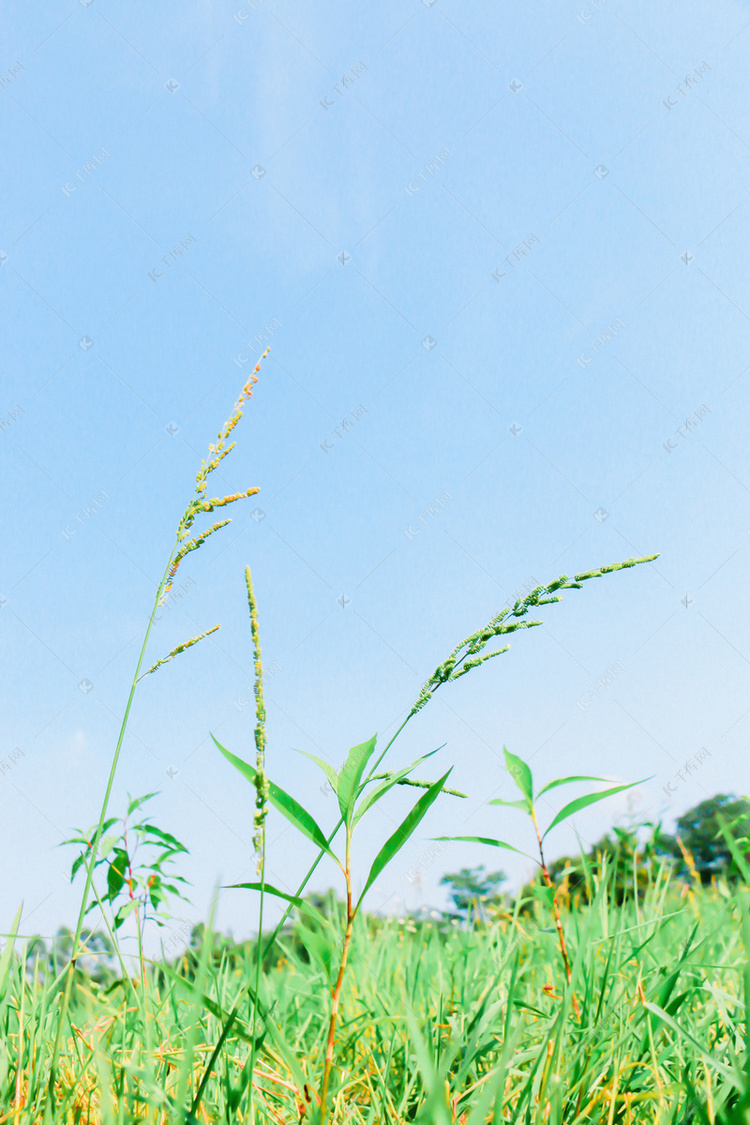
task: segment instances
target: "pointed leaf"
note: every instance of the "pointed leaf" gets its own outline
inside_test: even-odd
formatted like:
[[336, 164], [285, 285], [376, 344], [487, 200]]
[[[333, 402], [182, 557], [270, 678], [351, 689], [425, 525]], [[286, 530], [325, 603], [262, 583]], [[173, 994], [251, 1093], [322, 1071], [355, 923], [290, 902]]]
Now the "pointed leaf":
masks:
[[527, 764], [519, 757], [511, 753], [504, 746], [503, 750], [507, 768], [518, 788], [527, 800], [530, 808], [533, 801], [533, 782], [531, 770]]
[[86, 860], [89, 853], [83, 851], [73, 862], [71, 870], [71, 881], [72, 883], [78, 870]]
[[439, 751], [435, 750], [418, 759], [413, 763], [385, 779], [365, 796], [355, 811], [352, 821], [352, 826], [356, 825], [365, 813], [392, 788], [400, 783], [410, 772], [423, 762]]
[[337, 795], [342, 816], [347, 824], [351, 825], [355, 802], [359, 792], [360, 783], [366, 766], [375, 749], [377, 734], [367, 742], [358, 745], [350, 749], [345, 763], [338, 777]]
[[171, 852], [187, 852], [189, 850], [171, 834], [160, 829], [150, 824], [145, 823], [135, 826], [144, 832], [155, 836], [170, 848]]
[[450, 774], [449, 770], [429, 788], [417, 802], [398, 828], [389, 838], [376, 857], [372, 865], [363, 890], [358, 900], [357, 907], [361, 903], [367, 891], [385, 867], [412, 835], [416, 828], [438, 796], [442, 787]]
[[125, 880], [125, 872], [129, 864], [129, 858], [127, 852], [121, 848], [115, 848], [115, 857], [109, 866], [107, 874], [107, 883], [108, 889], [107, 896], [110, 903], [114, 900], [124, 884]]
[[533, 860], [533, 857], [522, 851], [514, 846], [502, 841], [495, 839], [476, 836], [442, 836], [434, 839], [441, 841], [454, 841], [478, 843], [497, 847], [512, 851], [522, 855]]
[[[295, 827], [332, 858], [338, 862], [319, 826], [311, 815], [292, 797], [269, 779], [269, 800]], [[257, 773], [255, 768], [226, 749], [212, 736], [214, 743], [227, 760], [254, 786]]]
[[266, 893], [282, 899], [292, 904], [302, 911], [308, 914], [326, 928], [330, 929], [330, 923], [323, 914], [308, 901], [300, 897], [286, 893], [268, 884], [269, 883], [244, 883], [228, 885], [234, 889], [248, 889]]
[[138, 798], [130, 800], [128, 805], [127, 814], [128, 818], [132, 813], [133, 811], [158, 794], [156, 791]]
[[617, 786], [601, 792], [581, 797], [569, 803], [558, 813], [544, 833], [544, 837], [557, 825], [580, 810], [608, 797], [636, 786], [649, 779], [642, 779], [642, 781]]
[[508, 801], [500, 799], [492, 799], [487, 803], [491, 805], [496, 805], [516, 808], [522, 811], [529, 811], [528, 801], [524, 798], [517, 801]]
[[337, 793], [338, 788], [339, 774], [327, 761], [305, 751], [297, 750], [297, 752], [306, 756], [318, 765], [324, 772], [334, 792]]
[[572, 783], [587, 781], [603, 782], [607, 782], [608, 779], [600, 777], [581, 775], [575, 775], [554, 780], [543, 787], [536, 795], [537, 799], [545, 793], [557, 787]]

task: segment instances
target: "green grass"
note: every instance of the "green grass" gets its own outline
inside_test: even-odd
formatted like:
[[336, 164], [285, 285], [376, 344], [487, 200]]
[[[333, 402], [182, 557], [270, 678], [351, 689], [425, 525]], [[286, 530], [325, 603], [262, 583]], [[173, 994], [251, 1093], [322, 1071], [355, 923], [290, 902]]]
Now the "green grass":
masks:
[[[248, 814], [253, 809], [259, 883], [242, 885], [260, 897], [260, 918], [267, 895], [287, 900], [287, 924], [240, 948], [209, 933], [177, 964], [148, 962], [141, 938], [147, 919], [167, 918], [184, 885], [170, 867], [186, 849], [141, 810], [153, 794], [131, 800], [124, 823], [108, 809], [137, 685], [219, 628], [215, 625], [190, 638], [143, 670], [155, 614], [182, 563], [229, 522], [193, 529], [208, 515], [257, 493], [257, 487], [208, 499], [209, 477], [234, 448], [231, 438], [257, 381], [258, 364], [200, 467], [166, 561], [131, 682], [96, 825], [75, 838], [83, 890], [74, 934], [52, 959], [29, 961], [23, 939], [9, 936], [0, 958], [0, 1124], [191, 1125], [195, 1122], [421, 1123], [551, 1123], [750, 1125], [750, 1083], [744, 1002], [750, 996], [747, 841], [732, 850], [742, 889], [670, 883], [670, 868], [653, 864], [633, 873], [632, 886], [586, 867], [586, 895], [573, 900], [547, 869], [542, 840], [561, 820], [627, 786], [586, 794], [566, 804], [543, 834], [534, 801], [550, 787], [606, 779], [567, 777], [535, 789], [530, 769], [518, 756], [505, 752], [508, 769], [522, 795], [513, 807], [529, 816], [537, 833], [540, 876], [525, 899], [472, 927], [425, 921], [377, 919], [366, 913], [366, 891], [412, 835], [435, 800], [447, 800], [449, 772], [426, 782], [410, 776], [431, 754], [392, 774], [383, 760], [405, 726], [442, 690], [508, 651], [507, 637], [542, 624], [528, 617], [597, 578], [649, 563], [657, 556], [628, 560], [553, 581], [503, 609], [454, 648], [428, 679], [396, 733], [382, 749], [373, 738], [352, 748], [341, 770], [318, 761], [337, 797], [340, 818], [325, 832], [291, 794], [284, 792], [266, 773], [266, 733], [258, 611], [248, 569], [246, 579], [256, 680], [255, 766], [216, 746], [248, 782]], [[318, 857], [292, 897], [265, 883], [265, 817], [270, 804], [317, 848]], [[396, 831], [382, 842], [369, 873], [352, 870], [351, 838], [361, 817], [402, 783], [422, 792]], [[325, 853], [338, 863], [347, 900], [321, 913], [301, 896]], [[135, 925], [138, 951], [136, 976], [129, 976], [118, 938], [126, 918]], [[92, 973], [91, 964], [109, 938], [119, 976]], [[91, 938], [83, 923], [94, 916], [108, 933]], [[508, 841], [484, 840], [482, 846], [516, 850]]]
[[[542, 898], [476, 926], [358, 915], [341, 1001], [338, 1041], [329, 1107], [334, 1122], [544, 1122], [731, 1123], [750, 1120], [740, 1104], [746, 1084], [744, 994], [747, 955], [742, 938], [747, 891], [671, 883], [667, 868], [653, 868], [639, 902], [629, 893], [618, 906], [605, 877], [590, 903], [560, 901], [572, 965], [572, 983], [566, 984], [555, 931]], [[254, 946], [235, 947], [206, 937], [200, 948], [172, 966], [149, 965], [144, 986], [137, 980], [102, 986], [77, 972], [70, 1005], [70, 1028], [59, 1057], [53, 1121], [88, 1123], [191, 1121], [186, 1112], [235, 997], [255, 981]], [[298, 922], [278, 938], [261, 977], [261, 1012], [270, 1013], [256, 1063], [255, 1120], [265, 1122], [313, 1121], [323, 1070], [330, 990], [336, 972], [345, 919], [334, 907], [327, 922]], [[0, 1121], [41, 1121], [60, 982], [27, 973], [16, 955], [9, 962], [1, 1012], [5, 1051], [0, 1062]], [[250, 1055], [251, 1004], [243, 1004], [207, 1080], [195, 1121], [247, 1122], [247, 1090], [241, 1093]], [[571, 1004], [576, 992], [581, 1018]]]

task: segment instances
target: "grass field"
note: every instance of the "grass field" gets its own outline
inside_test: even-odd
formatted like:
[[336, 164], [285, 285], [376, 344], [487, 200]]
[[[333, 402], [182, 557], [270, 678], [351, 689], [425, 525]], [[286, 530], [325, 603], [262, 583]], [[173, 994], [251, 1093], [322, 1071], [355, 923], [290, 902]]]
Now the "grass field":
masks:
[[[328, 1109], [331, 1122], [471, 1122], [724, 1123], [749, 1121], [747, 1093], [745, 890], [671, 882], [667, 868], [652, 868], [638, 899], [621, 886], [616, 896], [606, 875], [592, 887], [592, 901], [567, 903], [564, 885], [559, 896], [572, 967], [571, 984], [565, 981], [555, 929], [544, 897], [472, 925], [409, 918], [383, 920], [360, 914], [354, 929], [349, 972], [342, 990], [338, 1040]], [[171, 966], [149, 965], [144, 978], [103, 985], [78, 972], [71, 998], [70, 1029], [60, 1053], [52, 1120], [63, 1122], [247, 1122], [250, 1028], [248, 992], [256, 976], [253, 945], [235, 947], [209, 937]], [[267, 959], [261, 985], [261, 1010], [268, 1014], [255, 1069], [255, 1120], [266, 1122], [316, 1121], [333, 982], [346, 921], [340, 911], [330, 909], [327, 924], [307, 919], [282, 934]], [[2, 1010], [1, 1121], [41, 1121], [61, 981], [30, 972], [5, 952]], [[207, 1072], [233, 1002], [241, 993], [246, 999]], [[198, 1106], [189, 1110], [207, 1073]]]
[[[750, 1064], [745, 1007], [750, 991], [747, 887], [750, 833], [732, 843], [732, 884], [702, 881], [685, 850], [676, 868], [635, 849], [629, 865], [584, 862], [575, 882], [547, 868], [543, 840], [561, 821], [631, 785], [591, 791], [566, 802], [543, 831], [537, 800], [556, 787], [607, 780], [576, 776], [554, 779], [537, 791], [529, 765], [506, 749], [505, 762], [520, 799], [494, 800], [528, 816], [538, 843], [538, 877], [526, 891], [478, 922], [377, 918], [366, 913], [365, 895], [446, 790], [450, 772], [423, 782], [428, 755], [394, 773], [381, 763], [400, 733], [437, 693], [507, 651], [509, 635], [541, 625], [529, 617], [592, 581], [651, 562], [656, 555], [615, 563], [538, 586], [460, 642], [429, 677], [390, 742], [381, 748], [373, 738], [350, 749], [341, 769], [315, 758], [336, 797], [341, 817], [331, 835], [266, 773], [266, 718], [258, 609], [249, 568], [245, 572], [255, 675], [255, 765], [216, 745], [245, 780], [253, 817], [259, 881], [241, 886], [260, 897], [260, 930], [267, 896], [286, 900], [289, 922], [258, 941], [239, 947], [206, 931], [177, 963], [147, 961], [141, 936], [148, 921], [171, 918], [185, 884], [171, 866], [187, 849], [153, 822], [145, 808], [154, 793], [132, 800], [123, 821], [108, 808], [138, 683], [220, 628], [192, 636], [144, 670], [154, 620], [182, 562], [230, 522], [227, 518], [199, 529], [206, 516], [255, 494], [258, 487], [209, 499], [210, 476], [233, 449], [235, 430], [257, 382], [258, 363], [199, 469], [157, 589], [124, 709], [97, 824], [70, 840], [80, 849], [71, 873], [84, 883], [75, 930], [51, 957], [27, 956], [24, 939], [7, 936], [0, 959], [0, 1124], [48, 1123], [189, 1125], [194, 1122], [425, 1123], [683, 1123], [733, 1125], [750, 1122]], [[293, 896], [266, 882], [266, 814], [271, 805], [317, 849], [318, 858]], [[400, 785], [414, 785], [415, 802], [397, 829], [382, 844], [367, 875], [352, 870], [352, 837], [362, 817]], [[329, 897], [322, 911], [303, 892], [324, 854], [339, 866], [347, 894], [343, 903]], [[139, 956], [126, 962], [118, 936], [134, 928]], [[113, 966], [103, 975], [94, 966], [106, 941]], [[711, 856], [724, 827], [716, 822], [708, 842]], [[511, 842], [481, 839], [481, 845], [517, 851]], [[92, 913], [105, 933], [90, 935]]]

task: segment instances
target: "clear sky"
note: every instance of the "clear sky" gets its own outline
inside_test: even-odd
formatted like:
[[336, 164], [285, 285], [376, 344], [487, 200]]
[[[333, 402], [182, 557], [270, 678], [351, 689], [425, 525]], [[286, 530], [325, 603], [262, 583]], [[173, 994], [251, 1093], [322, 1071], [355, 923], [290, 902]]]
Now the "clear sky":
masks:
[[[3, 133], [0, 289], [4, 318], [0, 445], [5, 493], [2, 521], [2, 929], [24, 900], [24, 932], [48, 933], [74, 921], [79, 892], [66, 881], [72, 854], [57, 847], [73, 828], [94, 822], [153, 593], [201, 460], [263, 347], [272, 348], [220, 482], [232, 491], [259, 484], [261, 495], [231, 509], [232, 525], [187, 560], [152, 636], [150, 659], [221, 621], [221, 631], [140, 684], [111, 807], [156, 788], [155, 820], [188, 844], [193, 903], [180, 917], [203, 919], [214, 886], [252, 877], [252, 793], [212, 746], [209, 730], [237, 754], [252, 756], [252, 659], [242, 568], [253, 568], [268, 670], [269, 774], [332, 825], [335, 802], [301, 748], [340, 764], [349, 745], [393, 731], [426, 678], [454, 645], [531, 585], [638, 554], [661, 552], [658, 563], [598, 580], [544, 610], [544, 627], [516, 637], [510, 653], [442, 691], [393, 748], [393, 766], [445, 743], [433, 762], [469, 800], [443, 799], [371, 893], [374, 910], [443, 903], [440, 875], [480, 861], [522, 879], [527, 864], [465, 844], [431, 855], [431, 837], [452, 832], [503, 836], [529, 847], [520, 814], [486, 806], [492, 796], [512, 797], [502, 745], [529, 759], [540, 780], [580, 772], [645, 783], [633, 795], [582, 813], [551, 842], [553, 855], [592, 841], [618, 816], [672, 819], [712, 793], [748, 791], [750, 475], [748, 464], [750, 157], [748, 0], [697, 2], [366, 0], [315, 5], [289, 0], [61, 0], [24, 4], [3, 6], [0, 93]], [[269, 878], [292, 891], [312, 851], [274, 816], [269, 827]], [[414, 798], [408, 789], [366, 826], [356, 856], [360, 871]], [[246, 935], [256, 917], [253, 900], [234, 890], [221, 895], [216, 923]], [[544, 813], [550, 818], [566, 799], [552, 792]], [[314, 886], [339, 885], [324, 865]]]

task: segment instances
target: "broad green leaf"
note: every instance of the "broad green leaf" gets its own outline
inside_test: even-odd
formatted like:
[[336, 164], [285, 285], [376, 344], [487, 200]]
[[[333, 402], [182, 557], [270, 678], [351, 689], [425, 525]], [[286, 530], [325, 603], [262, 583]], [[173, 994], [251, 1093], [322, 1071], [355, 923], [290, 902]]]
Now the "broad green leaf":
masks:
[[374, 860], [362, 892], [357, 903], [358, 908], [368, 890], [386, 866], [408, 840], [438, 796], [442, 787], [450, 774], [449, 770], [428, 789], [417, 802], [396, 831], [391, 835]]
[[608, 781], [608, 779], [600, 777], [581, 775], [576, 775], [553, 780], [542, 788], [536, 795], [537, 799], [547, 792], [557, 787], [572, 783], [587, 781], [604, 782]]
[[337, 793], [338, 788], [339, 776], [338, 772], [327, 761], [305, 751], [297, 750], [297, 752], [306, 756], [314, 762], [323, 770], [334, 792]]
[[519, 757], [511, 753], [504, 746], [503, 750], [507, 768], [517, 786], [527, 800], [530, 808], [533, 802], [533, 782], [531, 770], [527, 764]]
[[531, 859], [534, 858], [514, 846], [502, 841], [492, 838], [488, 838], [476, 836], [443, 836], [435, 838], [435, 840], [452, 842], [454, 841], [478, 843], [497, 847], [512, 851]]
[[353, 828], [370, 808], [414, 769], [423, 762], [439, 751], [435, 750], [417, 760], [409, 766], [404, 768], [385, 779], [365, 796], [355, 811], [352, 821]]
[[487, 803], [491, 805], [496, 805], [516, 808], [522, 811], [529, 811], [528, 801], [524, 798], [518, 801], [508, 801], [500, 799], [492, 799]]
[[377, 734], [367, 742], [358, 745], [350, 749], [345, 763], [338, 777], [337, 793], [341, 814], [347, 825], [351, 825], [354, 808], [364, 770], [375, 749]]
[[[296, 800], [269, 779], [269, 800], [298, 830], [338, 863], [338, 861], [316, 821]], [[212, 734], [214, 743], [227, 760], [254, 786], [257, 772], [253, 766], [233, 754], [221, 745]]]
[[555, 826], [584, 808], [608, 797], [641, 784], [645, 778], [641, 781], [617, 786], [601, 792], [580, 797], [566, 805], [555, 817], [544, 834], [544, 838]]
[[280, 898], [292, 904], [302, 911], [308, 914], [326, 928], [331, 929], [330, 924], [324, 915], [309, 902], [302, 898], [282, 891], [268, 884], [255, 882], [228, 885], [234, 889], [247, 889], [260, 892], [264, 890], [266, 894]]
[[109, 866], [107, 874], [107, 883], [108, 889], [107, 896], [110, 903], [114, 900], [124, 884], [125, 880], [125, 872], [129, 865], [129, 858], [127, 852], [121, 848], [115, 848], [115, 857]]

